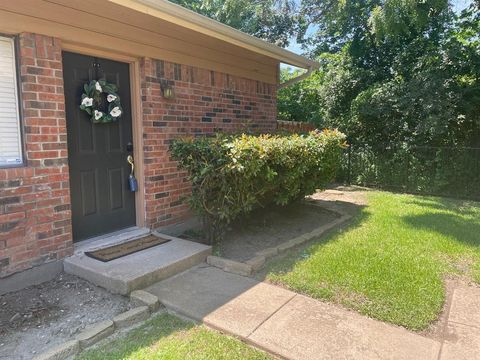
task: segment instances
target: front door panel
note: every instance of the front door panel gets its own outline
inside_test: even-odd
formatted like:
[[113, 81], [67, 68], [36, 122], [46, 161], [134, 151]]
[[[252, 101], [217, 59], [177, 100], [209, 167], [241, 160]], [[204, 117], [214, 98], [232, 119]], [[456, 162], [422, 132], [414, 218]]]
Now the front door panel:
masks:
[[[69, 157], [73, 236], [74, 242], [133, 226], [136, 222], [134, 193], [128, 190], [128, 177], [131, 167], [127, 162], [127, 156], [132, 154], [131, 149], [127, 149], [127, 144], [132, 142], [132, 126], [129, 64], [77, 54], [64, 52], [63, 57], [65, 94]], [[93, 80], [104, 79], [108, 82], [116, 84], [123, 109], [123, 114], [117, 122], [105, 124], [92, 124], [88, 114], [79, 108], [84, 85]]]

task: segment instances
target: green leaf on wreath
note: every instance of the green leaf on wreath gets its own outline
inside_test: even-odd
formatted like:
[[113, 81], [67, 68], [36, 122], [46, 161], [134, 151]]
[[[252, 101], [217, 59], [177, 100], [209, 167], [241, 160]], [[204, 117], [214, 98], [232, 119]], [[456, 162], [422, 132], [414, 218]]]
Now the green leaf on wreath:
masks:
[[[93, 102], [92, 106], [88, 107], [80, 103], [80, 109], [89, 114], [91, 122], [96, 124], [101, 123], [105, 123], [116, 122], [119, 117], [114, 117], [109, 114], [117, 106], [123, 114], [123, 109], [121, 106], [120, 98], [116, 92], [118, 88], [115, 84], [110, 84], [104, 78], [99, 80], [91, 80], [89, 84], [84, 84], [83, 88], [84, 92], [81, 97], [82, 101], [86, 98], [92, 98]], [[104, 98], [109, 95], [116, 96], [115, 100], [107, 104], [108, 111], [103, 109], [102, 112], [106, 112], [98, 119], [95, 119], [94, 114], [100, 105], [104, 103]], [[97, 81], [102, 88], [102, 92], [96, 89]]]

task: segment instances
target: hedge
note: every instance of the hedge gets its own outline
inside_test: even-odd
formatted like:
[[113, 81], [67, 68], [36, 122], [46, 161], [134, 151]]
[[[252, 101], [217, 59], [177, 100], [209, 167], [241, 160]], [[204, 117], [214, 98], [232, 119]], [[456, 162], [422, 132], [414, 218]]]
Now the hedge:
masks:
[[180, 168], [188, 171], [192, 187], [192, 194], [189, 200], [191, 206], [203, 219], [207, 237], [212, 241], [220, 240], [228, 224], [240, 216], [248, 213], [256, 208], [270, 204], [284, 205], [313, 193], [320, 188], [324, 188], [334, 177], [342, 155], [342, 149], [346, 146], [344, 134], [336, 130], [311, 131], [305, 135], [241, 135], [237, 136], [219, 135], [213, 138], [181, 139], [174, 141], [171, 147], [172, 158], [178, 162]]

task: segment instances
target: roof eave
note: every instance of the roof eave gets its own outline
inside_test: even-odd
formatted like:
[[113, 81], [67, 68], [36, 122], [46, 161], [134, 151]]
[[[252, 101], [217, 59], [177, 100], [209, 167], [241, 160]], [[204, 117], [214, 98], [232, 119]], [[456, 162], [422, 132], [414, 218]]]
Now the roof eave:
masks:
[[165, 0], [108, 0], [114, 3], [142, 13], [162, 19], [190, 29], [197, 32], [210, 36], [278, 60], [279, 61], [297, 67], [309, 69], [315, 69], [319, 67], [319, 63], [279, 47], [257, 38], [244, 33], [233, 28]]

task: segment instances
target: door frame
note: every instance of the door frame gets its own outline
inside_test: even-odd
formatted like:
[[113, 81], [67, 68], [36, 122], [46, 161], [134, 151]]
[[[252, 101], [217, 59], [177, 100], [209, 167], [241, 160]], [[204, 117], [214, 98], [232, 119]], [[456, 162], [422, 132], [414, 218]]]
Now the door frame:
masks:
[[133, 145], [134, 149], [133, 153], [135, 161], [135, 173], [138, 183], [139, 190], [135, 194], [136, 226], [141, 228], [145, 226], [146, 219], [145, 206], [144, 187], [145, 181], [143, 147], [143, 123], [141, 94], [140, 59], [112, 51], [96, 49], [86, 46], [66, 42], [62, 42], [62, 51], [66, 51], [89, 56], [94, 56], [129, 64], [130, 87], [130, 91], [132, 114]]

